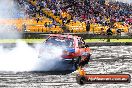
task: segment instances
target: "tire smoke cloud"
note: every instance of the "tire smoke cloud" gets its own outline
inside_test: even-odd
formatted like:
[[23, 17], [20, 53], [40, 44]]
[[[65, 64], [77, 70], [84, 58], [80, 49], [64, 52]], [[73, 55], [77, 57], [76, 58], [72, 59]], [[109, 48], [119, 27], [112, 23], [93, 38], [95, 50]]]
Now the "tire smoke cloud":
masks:
[[0, 37], [1, 39], [5, 39], [10, 38], [8, 39], [15, 38], [21, 38], [21, 34], [19, 33], [17, 28], [15, 23], [14, 25], [13, 22], [14, 21], [7, 21], [13, 19], [17, 19], [21, 17], [22, 14], [23, 14], [24, 17], [24, 13], [21, 13], [23, 11], [21, 11], [19, 6], [17, 2], [14, 0], [0, 0]]
[[[54, 70], [54, 69], [57, 64], [61, 59], [61, 57], [63, 49], [56, 47], [49, 47], [53, 49], [49, 50], [50, 49], [44, 49], [44, 50], [40, 55], [40, 49], [42, 45], [34, 45], [34, 47], [29, 46], [26, 42], [19, 40], [18, 42], [17, 40], [15, 47], [8, 49], [10, 48], [4, 48], [2, 44], [2, 46], [0, 46], [0, 71], [47, 71]], [[47, 47], [48, 46], [44, 46], [43, 48]]]

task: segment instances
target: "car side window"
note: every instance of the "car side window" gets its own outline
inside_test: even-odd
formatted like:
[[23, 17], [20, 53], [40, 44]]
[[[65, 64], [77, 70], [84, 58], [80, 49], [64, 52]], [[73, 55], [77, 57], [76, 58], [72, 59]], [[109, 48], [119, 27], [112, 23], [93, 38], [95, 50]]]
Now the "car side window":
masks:
[[85, 43], [83, 39], [81, 39], [82, 47], [85, 47]]
[[84, 47], [85, 47], [85, 43], [83, 39], [79, 39], [78, 42], [78, 44], [79, 48]]
[[80, 39], [82, 40], [82, 43], [85, 47], [85, 43], [84, 39]]

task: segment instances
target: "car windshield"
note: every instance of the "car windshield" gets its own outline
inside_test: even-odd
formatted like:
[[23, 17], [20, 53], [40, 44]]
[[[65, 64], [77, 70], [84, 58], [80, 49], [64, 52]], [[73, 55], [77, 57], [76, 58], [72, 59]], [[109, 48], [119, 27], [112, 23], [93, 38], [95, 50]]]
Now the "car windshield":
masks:
[[55, 45], [60, 46], [73, 47], [73, 39], [69, 38], [59, 37], [51, 37], [47, 39], [46, 42], [47, 43]]

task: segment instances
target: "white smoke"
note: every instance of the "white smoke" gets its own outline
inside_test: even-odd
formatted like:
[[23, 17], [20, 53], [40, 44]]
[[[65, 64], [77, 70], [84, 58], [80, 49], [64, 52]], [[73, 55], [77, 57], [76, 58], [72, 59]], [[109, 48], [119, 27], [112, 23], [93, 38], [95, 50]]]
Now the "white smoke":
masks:
[[20, 8], [17, 1], [16, 3], [16, 0], [0, 0], [0, 18], [18, 18], [22, 15], [20, 15], [22, 11], [20, 11]]
[[[3, 46], [0, 46], [0, 71], [49, 71], [54, 69], [57, 64], [57, 62], [60, 62], [58, 61], [62, 59], [60, 59], [62, 54], [62, 49], [57, 47], [52, 47], [52, 50], [48, 50], [48, 49], [44, 51], [41, 53], [41, 57], [39, 57], [39, 55], [40, 45], [39, 45], [38, 45], [34, 48], [30, 46], [23, 41], [17, 41], [16, 46], [16, 47], [9, 49], [3, 48]], [[37, 47], [39, 46], [39, 48]]]
[[[12, 19], [16, 18], [15, 19], [20, 17], [21, 12], [17, 2], [13, 0], [0, 0], [0, 38], [3, 38], [1, 39], [6, 38], [21, 38], [21, 34], [18, 32], [17, 31], [16, 25], [15, 24], [13, 25], [10, 24], [14, 24], [7, 21], [6, 20]], [[4, 21], [9, 22], [5, 24]]]
[[34, 65], [35, 65], [35, 61], [37, 57], [37, 55], [33, 48], [29, 47], [25, 42], [19, 41], [16, 43], [16, 47], [10, 50], [8, 49], [3, 48], [3, 46], [1, 46], [0, 51], [0, 71], [27, 71], [33, 69]]
[[37, 49], [37, 51], [40, 51], [38, 55], [39, 57], [36, 70], [43, 71], [41, 70], [46, 71], [51, 71], [52, 69], [52, 71], [56, 69], [57, 70], [58, 70], [62, 67], [59, 67], [59, 64], [62, 59], [61, 57], [63, 50], [61, 47], [52, 46], [44, 45], [37, 45], [40, 47], [35, 49]]

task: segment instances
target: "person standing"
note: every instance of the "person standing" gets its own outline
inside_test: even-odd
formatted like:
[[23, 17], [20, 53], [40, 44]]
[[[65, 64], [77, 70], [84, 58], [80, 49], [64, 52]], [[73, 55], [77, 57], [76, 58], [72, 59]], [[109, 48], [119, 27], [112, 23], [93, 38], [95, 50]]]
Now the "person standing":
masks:
[[90, 30], [90, 22], [88, 20], [86, 23], [86, 31], [89, 32]]
[[107, 34], [107, 39], [108, 37], [107, 42], [110, 42], [110, 36], [112, 36], [113, 32], [112, 33], [111, 27], [109, 27], [106, 32]]

